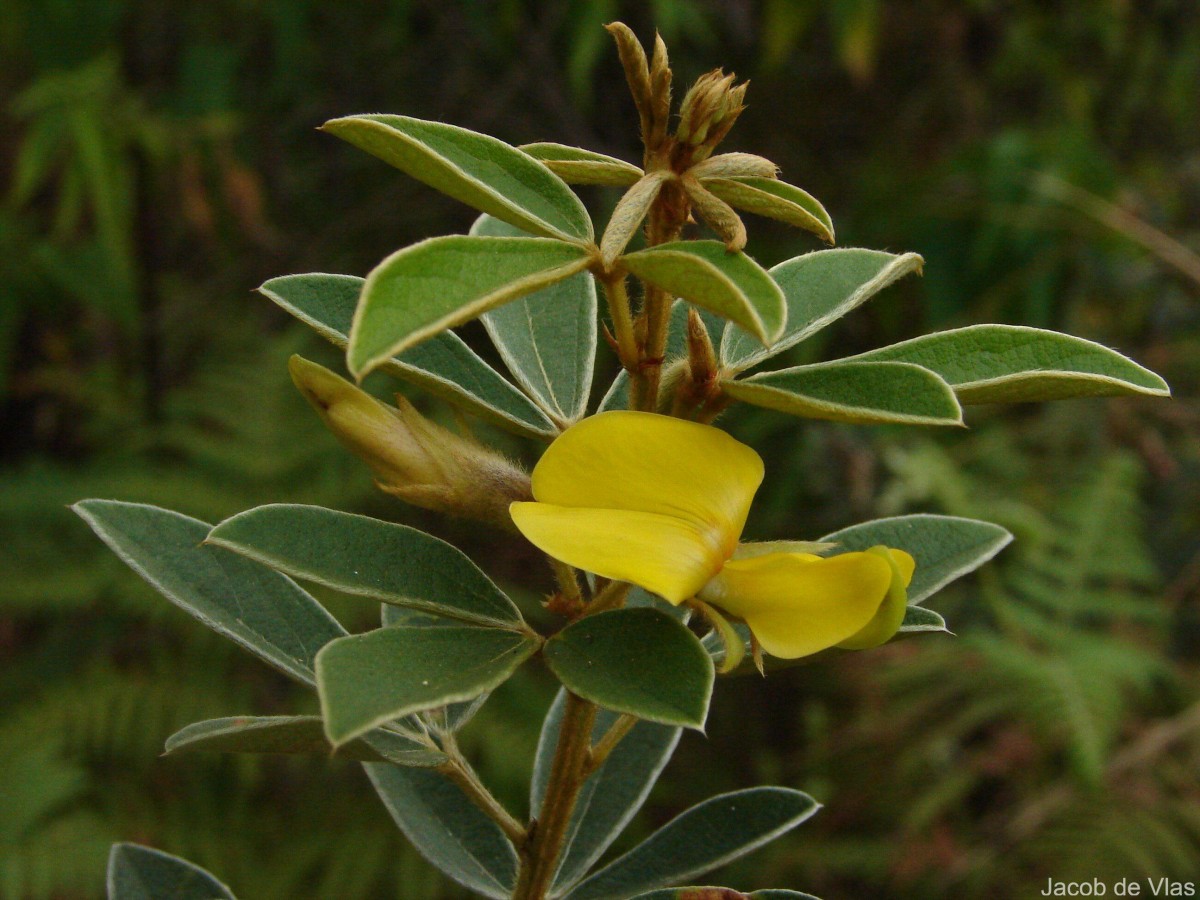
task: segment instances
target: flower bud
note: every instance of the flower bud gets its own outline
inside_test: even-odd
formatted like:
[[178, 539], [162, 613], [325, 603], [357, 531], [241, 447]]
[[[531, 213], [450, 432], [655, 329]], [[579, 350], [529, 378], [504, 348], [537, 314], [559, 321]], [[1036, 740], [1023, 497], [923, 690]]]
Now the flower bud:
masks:
[[513, 528], [508, 512], [510, 502], [531, 498], [529, 475], [503, 457], [424, 418], [405, 398], [397, 396], [397, 408], [390, 407], [331, 371], [295, 355], [288, 362], [293, 381], [338, 440], [370, 466], [381, 489], [415, 505], [453, 515], [485, 521], [509, 529]]
[[680, 121], [675, 134], [681, 143], [692, 148], [690, 160], [693, 164], [701, 161], [710, 155], [713, 149], [728, 132], [744, 108], [743, 101], [747, 85], [734, 86], [734, 74], [726, 75], [718, 69], [701, 76], [684, 97], [680, 111]]

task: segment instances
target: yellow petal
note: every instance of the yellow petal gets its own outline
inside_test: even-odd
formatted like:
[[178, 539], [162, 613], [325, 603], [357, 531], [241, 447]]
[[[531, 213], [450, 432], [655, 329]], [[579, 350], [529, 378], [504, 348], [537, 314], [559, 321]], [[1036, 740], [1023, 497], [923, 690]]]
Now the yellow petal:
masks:
[[915, 560], [906, 552], [881, 546], [867, 550], [889, 563], [892, 570], [892, 577], [885, 597], [872, 619], [859, 631], [846, 640], [839, 642], [838, 646], [844, 649], [859, 650], [877, 647], [891, 639], [897, 632], [903, 622], [907, 607], [907, 588], [915, 568]]
[[510, 513], [516, 526], [529, 541], [551, 556], [573, 566], [608, 578], [632, 582], [677, 604], [693, 596], [719, 570], [724, 559], [710, 529], [703, 530], [682, 518], [627, 510], [572, 508], [539, 502], [517, 502], [510, 505]]
[[910, 554], [905, 551], [892, 548], [886, 548], [893, 561], [898, 567], [904, 589], [909, 586], [915, 569], [915, 560]]
[[874, 617], [886, 595], [892, 579], [892, 566], [880, 556], [863, 551], [826, 558], [800, 553], [772, 554], [728, 562], [717, 576], [700, 593], [701, 599], [745, 620], [764, 650], [775, 656], [790, 659], [805, 656], [833, 646], [855, 635]]
[[611, 411], [588, 418], [564, 432], [550, 447], [534, 469], [531, 486], [537, 501], [562, 506], [636, 511], [680, 518], [700, 529], [713, 531], [726, 559], [734, 552], [752, 499], [763, 477], [763, 461], [753, 450], [717, 428], [670, 417], [643, 412]]

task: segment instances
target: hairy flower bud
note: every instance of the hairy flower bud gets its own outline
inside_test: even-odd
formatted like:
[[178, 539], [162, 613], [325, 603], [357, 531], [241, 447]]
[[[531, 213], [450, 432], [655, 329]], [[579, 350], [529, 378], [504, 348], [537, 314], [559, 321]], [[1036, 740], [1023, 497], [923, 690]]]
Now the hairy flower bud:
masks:
[[652, 57], [648, 63], [644, 50], [634, 34], [624, 23], [614, 22], [604, 26], [614, 39], [639, 116], [643, 141], [648, 158], [664, 144], [667, 138], [670, 111], [671, 77], [665, 44], [657, 33]]
[[691, 148], [690, 161], [695, 163], [707, 158], [715, 147], [728, 132], [744, 108], [743, 101], [747, 87], [746, 83], [734, 87], [735, 76], [717, 69], [703, 75], [694, 83], [685, 96], [680, 109], [680, 121], [676, 131], [676, 136], [680, 143]]
[[510, 503], [531, 498], [529, 475], [503, 457], [424, 418], [405, 398], [397, 396], [397, 408], [390, 407], [331, 371], [295, 355], [288, 363], [293, 381], [338, 440], [370, 466], [381, 489], [415, 505], [440, 512], [485, 521], [511, 530], [513, 526], [507, 509]]

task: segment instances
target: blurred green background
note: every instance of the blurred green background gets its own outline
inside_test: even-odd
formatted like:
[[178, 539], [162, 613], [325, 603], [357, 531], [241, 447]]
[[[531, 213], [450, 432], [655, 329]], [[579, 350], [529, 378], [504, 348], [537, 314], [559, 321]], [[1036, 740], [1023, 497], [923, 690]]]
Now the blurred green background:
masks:
[[[807, 538], [873, 516], [928, 510], [995, 520], [1018, 537], [995, 564], [931, 601], [957, 632], [824, 659], [770, 678], [722, 682], [705, 737], [689, 733], [625, 844], [711, 792], [770, 781], [809, 790], [827, 809], [788, 838], [708, 880], [738, 887], [792, 887], [831, 897], [1031, 897], [1053, 878], [1194, 877], [1200, 869], [1200, 402], [1200, 10], [1191, 0], [912, 0], [694, 0], [441, 3], [431, 0], [6, 0], [0, 7], [0, 861], [0, 898], [100, 897], [109, 842], [146, 842], [206, 865], [245, 898], [458, 898], [402, 841], [354, 764], [317, 759], [157, 758], [166, 735], [200, 717], [309, 711], [314, 701], [151, 594], [65, 507], [86, 495], [155, 502], [211, 521], [265, 501], [313, 502], [409, 522], [450, 537], [510, 588], [538, 563], [522, 546], [427, 516], [373, 491], [365, 470], [335, 445], [289, 384], [284, 361], [296, 350], [334, 366], [338, 355], [250, 291], [269, 276], [310, 270], [363, 274], [392, 249], [430, 235], [466, 230], [475, 214], [313, 128], [331, 116], [379, 110], [449, 121], [519, 143], [551, 139], [637, 160], [636, 118], [602, 22], [621, 17], [645, 40], [663, 31], [680, 87], [717, 64], [752, 80], [748, 108], [726, 147], [768, 155], [831, 210], [841, 245], [923, 253], [927, 268], [807, 345], [798, 359], [840, 356], [936, 329], [989, 320], [1057, 328], [1112, 345], [1165, 375], [1177, 397], [969, 410], [967, 433], [855, 428], [735, 411], [726, 424], [766, 456], [768, 476], [748, 532], [752, 538]], [[464, 738], [485, 778], [518, 811], [550, 680], [531, 666], [490, 701]], [[807, 235], [752, 219], [750, 251], [766, 265], [818, 247]], [[374, 610], [326, 596], [348, 627], [369, 628]], [[593, 189], [584, 196], [604, 216], [617, 196]], [[602, 391], [615, 365], [607, 354], [597, 384]]]

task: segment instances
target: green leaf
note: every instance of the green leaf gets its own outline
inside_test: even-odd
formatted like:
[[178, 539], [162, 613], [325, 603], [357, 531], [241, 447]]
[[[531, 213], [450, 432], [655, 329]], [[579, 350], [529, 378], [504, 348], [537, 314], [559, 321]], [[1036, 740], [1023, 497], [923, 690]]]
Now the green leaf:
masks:
[[[590, 392], [596, 353], [598, 307], [595, 280], [588, 272], [582, 272], [555, 284], [483, 314], [482, 321], [509, 370], [526, 391], [557, 423], [568, 425], [584, 415]], [[471, 230], [472, 235], [498, 237], [521, 237], [524, 233], [515, 227], [485, 215], [476, 220]]]
[[600, 243], [601, 259], [606, 267], [610, 266], [621, 254], [641, 225], [669, 176], [664, 171], [648, 173], [626, 191], [617, 204], [606, 227]]
[[350, 332], [347, 356], [349, 370], [359, 377], [387, 363], [394, 356], [448, 328], [459, 325], [505, 303], [550, 286], [584, 270], [590, 261], [585, 248], [543, 238], [500, 238], [454, 235], [429, 239], [396, 252], [379, 264], [367, 277]]
[[587, 243], [593, 238], [592, 223], [582, 202], [559, 177], [529, 155], [497, 139], [451, 125], [392, 115], [361, 115], [330, 120], [321, 128], [376, 156], [422, 182], [466, 204], [533, 233], [569, 241]]
[[952, 581], [974, 570], [998, 554], [1013, 538], [1006, 529], [994, 524], [966, 518], [929, 514], [915, 514], [875, 520], [852, 526], [823, 537], [822, 541], [838, 543], [840, 552], [865, 550], [880, 544], [905, 551], [914, 557], [916, 567], [908, 591], [908, 602], [910, 606], [919, 604]]
[[446, 542], [406, 526], [315, 506], [288, 504], [272, 504], [245, 511], [219, 524], [207, 535], [207, 543], [225, 548], [296, 577], [349, 593], [470, 623], [505, 628], [519, 628], [523, 620], [517, 607], [466, 555]]
[[773, 178], [753, 176], [741, 176], [732, 178], [714, 177], [701, 179], [701, 184], [720, 199], [739, 209], [774, 219], [812, 232], [829, 244], [835, 243], [833, 223], [823, 206], [812, 196], [799, 188]]
[[617, 900], [687, 879], [734, 860], [775, 839], [812, 816], [821, 806], [807, 794], [782, 787], [760, 787], [716, 796], [686, 811], [631, 850], [588, 878], [566, 896], [567, 900]]
[[931, 371], [916, 365], [900, 363], [870, 363], [835, 361], [758, 374], [743, 380], [722, 381], [721, 387], [727, 395], [741, 401], [795, 415], [853, 423], [890, 423], [936, 425], [962, 425], [961, 409], [951, 388]]
[[763, 343], [769, 345], [783, 333], [787, 313], [783, 293], [767, 272], [744, 253], [729, 253], [720, 241], [701, 240], [667, 243], [621, 257], [621, 262], [632, 274], [661, 289], [736, 323]]
[[1079, 397], [1092, 397], [1136, 394], [1170, 396], [1170, 389], [1161, 377], [1113, 350], [1081, 338], [1031, 327], [1000, 325], [977, 325], [927, 335], [853, 357], [864, 360], [899, 360], [923, 366], [940, 374], [953, 388], [963, 404], [1042, 401]]
[[[385, 627], [400, 625], [415, 627], [445, 627], [460, 624], [454, 620], [384, 603], [381, 608], [381, 624]], [[426, 717], [426, 724], [441, 728], [447, 732], [456, 732], [474, 717], [490, 696], [490, 692], [485, 692], [471, 700], [446, 706], [442, 711], [441, 717]]]
[[[544, 439], [555, 435], [558, 429], [537, 406], [482, 359], [455, 332], [442, 331], [396, 358], [386, 361], [381, 368], [508, 431]], [[345, 348], [364, 279], [352, 276], [314, 273], [279, 277], [267, 281], [258, 289], [261, 293], [339, 347]]]
[[338, 747], [378, 726], [409, 714], [471, 699], [498, 686], [538, 649], [540, 642], [535, 636], [490, 628], [468, 626], [426, 627], [393, 626], [333, 641], [318, 654], [316, 665], [317, 682], [327, 737]]
[[107, 900], [235, 900], [230, 889], [205, 870], [178, 857], [151, 848], [129, 843], [117, 843], [112, 846], [109, 857], [107, 876]]
[[[602, 765], [587, 780], [581, 790], [568, 827], [559, 867], [553, 882], [551, 896], [559, 894], [583, 877], [638, 812], [675, 749], [682, 731], [678, 728], [640, 720], [611, 752]], [[538, 745], [531, 788], [530, 808], [535, 811], [541, 808], [560, 729], [566, 694], [561, 689], [545, 718]], [[593, 744], [599, 740], [619, 718], [618, 714], [601, 708], [597, 714], [592, 733]]]
[[570, 691], [604, 707], [652, 721], [703, 729], [715, 677], [712, 662], [694, 634], [672, 617], [652, 608], [611, 610], [577, 620], [548, 640], [543, 653], [548, 666]]
[[768, 349], [761, 348], [736, 328], [726, 327], [721, 343], [720, 354], [723, 365], [734, 372], [741, 372], [798, 344], [863, 303], [881, 290], [907, 274], [921, 271], [923, 260], [918, 254], [895, 255], [879, 251], [853, 248], [841, 248], [813, 252], [786, 261], [772, 268], [769, 272], [782, 290], [787, 303], [786, 328], [782, 336]]
[[319, 716], [242, 716], [207, 720], [189, 724], [169, 737], [165, 743], [164, 754], [195, 751], [270, 754], [308, 754], [337, 755], [350, 759], [375, 762], [391, 762], [401, 765], [432, 767], [447, 761], [446, 755], [428, 748], [396, 733], [377, 730], [336, 750], [326, 740], [322, 721]]
[[899, 629], [900, 633], [949, 633], [945, 620], [940, 614], [920, 606], [910, 605], [906, 610], [904, 619]]
[[540, 142], [522, 145], [519, 149], [540, 161], [566, 182], [576, 184], [591, 184], [615, 186], [630, 186], [639, 180], [644, 173], [640, 167], [609, 156], [584, 149], [551, 142]]
[[368, 763], [363, 766], [386, 808], [405, 836], [426, 860], [457, 882], [493, 900], [504, 900], [510, 896], [516, 880], [518, 857], [512, 845], [498, 826], [442, 774], [432, 770]]
[[97, 535], [129, 566], [171, 602], [212, 628], [302, 683], [312, 686], [315, 656], [325, 644], [347, 633], [317, 601], [284, 575], [222, 549], [202, 544], [212, 527], [207, 523], [153, 506], [106, 500], [83, 500], [71, 507], [90, 525]]

